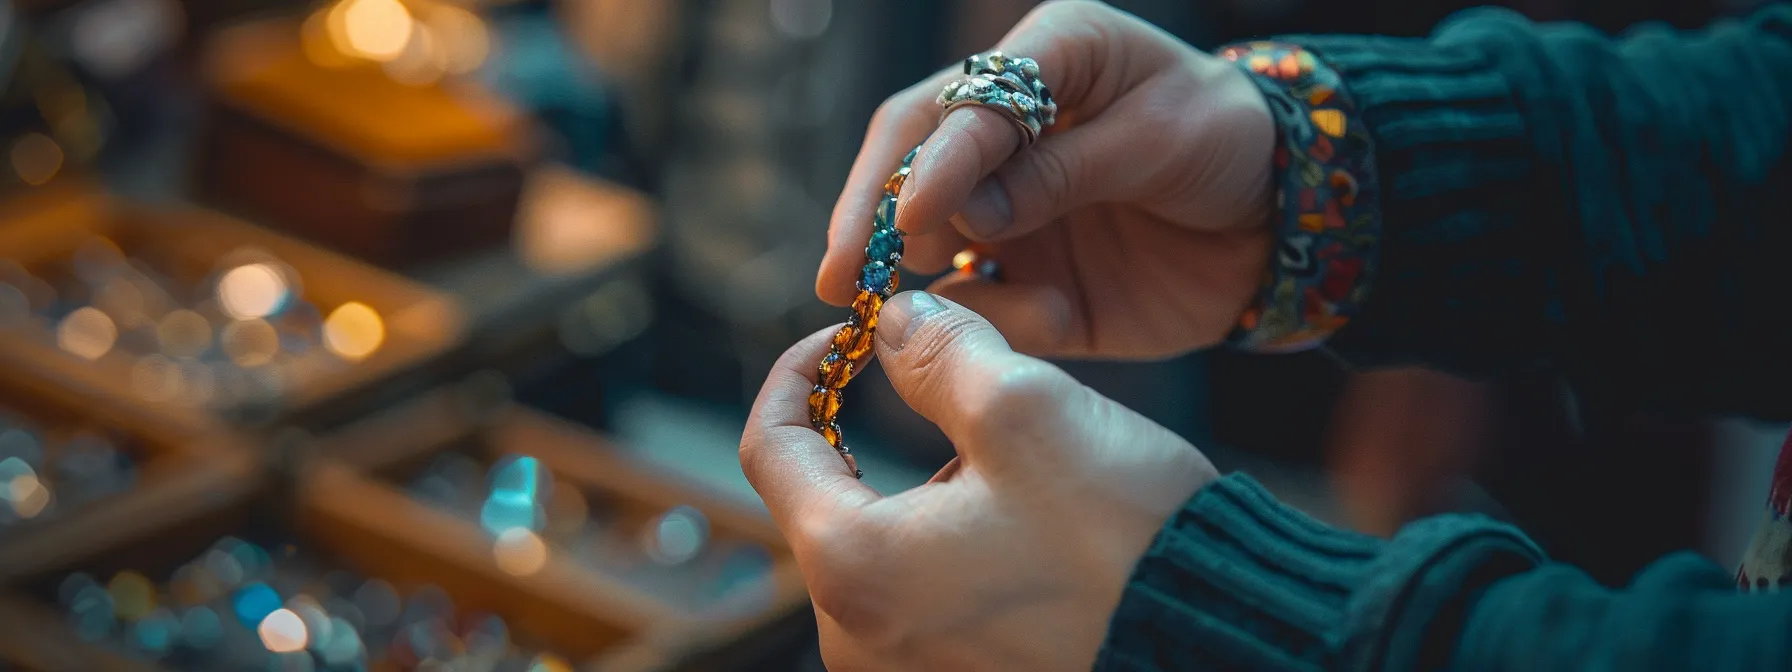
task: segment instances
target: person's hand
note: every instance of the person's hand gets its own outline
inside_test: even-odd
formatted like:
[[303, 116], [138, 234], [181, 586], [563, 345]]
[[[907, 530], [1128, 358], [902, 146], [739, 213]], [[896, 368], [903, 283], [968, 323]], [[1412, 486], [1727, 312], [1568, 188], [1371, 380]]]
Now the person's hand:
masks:
[[996, 112], [973, 106], [958, 109], [942, 121], [935, 98], [956, 67], [889, 98], [876, 113], [831, 220], [828, 249], [818, 276], [819, 297], [838, 306], [850, 303], [884, 182], [907, 152], [926, 139], [902, 190], [896, 220], [907, 236], [903, 266], [918, 273], [942, 272], [970, 240], [988, 242], [1003, 269], [1003, 283], [993, 285], [965, 274], [949, 274], [930, 289], [987, 316], [1021, 352], [1046, 356], [1161, 358], [1216, 344], [1223, 339], [1254, 298], [1270, 258], [1274, 125], [1265, 99], [1238, 67], [1190, 47], [1136, 18], [1096, 2], [1050, 2], [1031, 13], [994, 48], [1009, 54], [1035, 58], [1060, 107], [1058, 126], [1019, 154], [1020, 133]]
[[1217, 475], [1205, 456], [1175, 434], [1082, 385], [1049, 363], [1016, 353], [990, 324], [962, 306], [914, 291], [893, 297], [883, 308], [877, 350], [889, 378], [905, 402], [942, 429], [955, 445], [961, 458], [926, 485], [885, 497], [853, 477], [832, 447], [809, 426], [807, 400], [832, 330], [820, 332], [794, 345], [774, 366], [751, 414], [739, 448], [743, 469], [793, 548], [815, 606], [823, 656], [830, 670], [1086, 670], [1091, 668], [1134, 565], [1170, 515]]

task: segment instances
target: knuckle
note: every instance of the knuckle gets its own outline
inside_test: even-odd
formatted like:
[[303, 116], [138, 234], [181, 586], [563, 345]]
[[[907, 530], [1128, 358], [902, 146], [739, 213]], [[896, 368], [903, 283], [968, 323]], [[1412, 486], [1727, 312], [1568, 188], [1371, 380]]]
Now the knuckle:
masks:
[[1030, 160], [1026, 163], [1032, 185], [1027, 185], [1029, 193], [1026, 197], [1013, 199], [1017, 207], [1028, 207], [1022, 203], [1053, 212], [1028, 213], [1033, 216], [1050, 216], [1060, 207], [1074, 185], [1073, 177], [1076, 173], [1076, 158], [1067, 154], [1062, 148], [1055, 146], [1040, 146], [1030, 154]]
[[1017, 363], [1005, 367], [996, 372], [989, 388], [972, 410], [981, 420], [984, 431], [994, 434], [1009, 435], [1038, 433], [1040, 424], [1051, 422], [1076, 382], [1051, 364], [1028, 357], [1016, 357]]
[[843, 631], [855, 638], [872, 640], [890, 638], [899, 626], [894, 610], [894, 601], [885, 593], [886, 582], [879, 580], [872, 565], [875, 533], [868, 524], [854, 522], [835, 517], [807, 516], [799, 524], [803, 550], [799, 557], [806, 561], [804, 570], [812, 603], [840, 626]]

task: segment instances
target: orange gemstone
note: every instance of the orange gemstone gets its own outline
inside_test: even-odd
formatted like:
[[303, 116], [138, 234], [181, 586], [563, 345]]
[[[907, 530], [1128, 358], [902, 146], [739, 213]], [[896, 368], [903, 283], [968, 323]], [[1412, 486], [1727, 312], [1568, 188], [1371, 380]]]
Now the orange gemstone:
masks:
[[860, 339], [863, 331], [854, 323], [848, 323], [840, 328], [833, 337], [831, 344], [831, 350], [836, 353], [844, 353], [851, 349]]
[[838, 426], [832, 422], [824, 425], [818, 430], [832, 447], [839, 448], [841, 444], [841, 432]]
[[863, 336], [847, 349], [840, 351], [841, 355], [848, 360], [856, 362], [861, 361], [874, 350], [874, 336], [878, 318], [878, 314], [874, 312], [861, 321], [860, 332]]
[[852, 309], [859, 318], [860, 323], [865, 323], [869, 320], [873, 320], [881, 309], [884, 299], [880, 294], [868, 290], [859, 292], [852, 305]]
[[911, 170], [909, 166], [903, 166], [899, 170], [892, 174], [885, 184], [884, 189], [889, 196], [898, 196], [905, 181]]
[[836, 389], [842, 389], [850, 380], [854, 374], [852, 361], [837, 354], [830, 353], [820, 364], [819, 373], [821, 384], [825, 387]]
[[812, 423], [818, 425], [831, 423], [838, 413], [841, 403], [841, 394], [839, 390], [822, 387], [816, 387], [810, 396], [809, 401]]

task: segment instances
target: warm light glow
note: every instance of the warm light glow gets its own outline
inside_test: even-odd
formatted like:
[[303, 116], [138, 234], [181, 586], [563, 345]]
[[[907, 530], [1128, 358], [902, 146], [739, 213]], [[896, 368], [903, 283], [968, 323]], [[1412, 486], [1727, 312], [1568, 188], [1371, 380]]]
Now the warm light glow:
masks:
[[154, 585], [142, 574], [131, 571], [123, 571], [115, 575], [108, 584], [107, 589], [112, 598], [116, 614], [121, 618], [127, 620], [135, 620], [149, 614], [156, 606], [156, 591]]
[[170, 401], [184, 392], [184, 383], [179, 366], [166, 357], [158, 354], [150, 354], [139, 359], [132, 367], [132, 385], [139, 395], [149, 401], [156, 402]]
[[254, 319], [233, 322], [225, 327], [221, 335], [221, 344], [226, 354], [240, 367], [251, 368], [267, 364], [272, 361], [279, 351], [279, 336], [275, 328], [264, 320]]
[[490, 37], [483, 20], [473, 13], [460, 7], [446, 4], [438, 4], [431, 7], [425, 17], [424, 23], [435, 38], [436, 45], [443, 53], [446, 68], [450, 73], [463, 74], [474, 71], [483, 64], [490, 52]]
[[348, 0], [331, 11], [328, 26], [339, 49], [346, 53], [380, 61], [392, 60], [402, 53], [415, 32], [415, 23], [409, 11], [398, 0]]
[[280, 308], [286, 297], [286, 285], [278, 270], [267, 264], [255, 263], [236, 267], [225, 273], [219, 280], [216, 293], [223, 310], [233, 318], [244, 320], [266, 317]]
[[14, 477], [8, 487], [7, 499], [14, 511], [20, 518], [27, 519], [33, 518], [42, 513], [50, 501], [50, 492], [33, 472]]
[[116, 343], [117, 329], [111, 318], [97, 308], [89, 306], [77, 309], [64, 318], [57, 329], [57, 343], [63, 350], [89, 360], [96, 360], [109, 352]]
[[552, 654], [539, 654], [532, 662], [527, 672], [573, 672], [570, 663]]
[[299, 615], [289, 609], [281, 608], [269, 613], [259, 624], [257, 631], [264, 646], [270, 651], [276, 653], [288, 653], [302, 651], [308, 646], [309, 634], [306, 625]]
[[977, 254], [970, 250], [964, 250], [955, 254], [952, 260], [952, 265], [954, 269], [963, 270], [972, 265], [977, 259]]
[[313, 12], [301, 26], [301, 41], [302, 51], [313, 64], [326, 68], [340, 68], [354, 63], [338, 45], [343, 41], [331, 33], [332, 20], [340, 24], [338, 7], [333, 6]]
[[514, 527], [504, 531], [498, 537], [494, 546], [494, 554], [498, 567], [507, 574], [520, 577], [531, 575], [541, 570], [547, 561], [548, 550], [542, 539], [528, 528]]
[[212, 327], [206, 318], [194, 311], [182, 309], [173, 311], [163, 317], [157, 327], [157, 334], [163, 352], [170, 356], [180, 358], [196, 358], [210, 347], [213, 338]]
[[63, 164], [64, 158], [63, 150], [54, 140], [40, 133], [28, 133], [15, 142], [11, 152], [11, 159], [14, 170], [23, 181], [30, 185], [36, 186], [46, 183], [58, 173]]
[[146, 302], [140, 287], [123, 277], [113, 277], [97, 290], [93, 297], [93, 305], [105, 312], [119, 325], [128, 329], [147, 324], [149, 320], [146, 309]]
[[424, 26], [418, 26], [400, 53], [384, 63], [385, 72], [396, 82], [413, 86], [424, 86], [438, 81], [447, 71], [447, 57], [442, 45], [433, 33]]
[[358, 302], [349, 302], [337, 308], [326, 318], [324, 326], [324, 343], [331, 352], [344, 359], [359, 360], [369, 356], [381, 346], [385, 336], [384, 325], [378, 313], [368, 306]]

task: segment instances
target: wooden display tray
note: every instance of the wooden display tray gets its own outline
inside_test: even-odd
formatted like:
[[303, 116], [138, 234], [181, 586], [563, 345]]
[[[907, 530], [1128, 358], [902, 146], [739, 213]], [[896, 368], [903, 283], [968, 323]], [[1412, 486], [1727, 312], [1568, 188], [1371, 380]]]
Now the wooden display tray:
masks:
[[237, 438], [221, 428], [157, 414], [105, 389], [66, 385], [47, 375], [45, 361], [25, 359], [0, 368], [0, 407], [51, 428], [79, 425], [104, 431], [127, 442], [136, 459], [137, 474], [133, 488], [44, 518], [14, 523], [0, 537], [0, 582], [53, 566], [117, 541], [137, 538], [145, 530], [189, 515], [218, 501], [235, 497], [257, 477], [261, 465]]
[[109, 238], [128, 255], [137, 244], [152, 244], [177, 249], [181, 258], [196, 268], [210, 268], [218, 258], [238, 248], [251, 247], [270, 252], [295, 269], [302, 279], [304, 295], [324, 312], [349, 301], [363, 302], [382, 317], [385, 333], [381, 347], [365, 359], [313, 377], [278, 396], [273, 408], [230, 405], [204, 407], [172, 401], [155, 401], [133, 392], [131, 357], [115, 350], [91, 362], [60, 351], [53, 343], [53, 335], [34, 329], [0, 331], [0, 370], [31, 365], [53, 380], [106, 391], [109, 396], [133, 400], [155, 412], [200, 425], [220, 416], [240, 425], [263, 425], [313, 413], [326, 403], [351, 402], [354, 395], [423, 365], [458, 344], [464, 319], [452, 300], [417, 283], [317, 247], [201, 208], [154, 206], [115, 200], [87, 184], [73, 184], [0, 205], [0, 255], [31, 269], [63, 259], [95, 233]]
[[629, 672], [664, 669], [667, 663], [649, 629], [653, 614], [636, 599], [553, 563], [527, 579], [499, 572], [490, 558], [491, 545], [471, 535], [462, 524], [332, 460], [318, 460], [291, 487], [239, 477], [229, 481], [237, 486], [225, 495], [197, 498], [178, 516], [159, 515], [119, 516], [108, 530], [85, 529], [93, 540], [74, 553], [68, 550], [73, 534], [39, 542], [28, 554], [41, 562], [6, 576], [14, 593], [0, 601], [0, 668], [9, 663], [30, 670], [160, 670], [157, 666], [80, 643], [50, 601], [60, 577], [79, 570], [101, 577], [129, 567], [158, 580], [223, 536], [268, 539], [267, 529], [281, 531], [272, 538], [287, 539], [371, 578], [384, 578], [403, 593], [428, 584], [443, 588], [461, 611], [503, 616], [518, 639], [582, 662], [579, 670]]
[[[632, 459], [593, 431], [511, 404], [483, 409], [449, 387], [379, 415], [362, 420], [316, 442], [318, 461], [350, 466], [375, 478], [404, 473], [443, 451], [460, 450], [493, 458], [506, 454], [532, 455], [553, 473], [558, 484], [579, 487], [591, 501], [603, 500], [633, 512], [662, 511], [680, 505], [695, 507], [708, 518], [713, 536], [753, 542], [772, 552], [771, 598], [761, 611], [724, 620], [685, 612], [631, 585], [552, 554], [537, 588], [552, 591], [586, 591], [609, 598], [589, 603], [597, 618], [644, 623], [665, 655], [677, 660], [714, 659], [755, 653], [757, 649], [803, 625], [800, 618], [809, 606], [808, 596], [788, 545], [767, 515]], [[459, 530], [452, 543], [463, 545], [463, 559], [488, 573], [497, 572], [487, 536], [472, 523], [452, 518]], [[452, 516], [442, 515], [445, 531]], [[394, 489], [395, 498], [410, 500]]]
[[359, 63], [328, 67], [313, 62], [305, 53], [297, 20], [274, 19], [236, 25], [220, 33], [207, 47], [205, 74], [210, 116], [198, 148], [199, 184], [208, 198], [319, 243], [382, 265], [406, 265], [454, 257], [502, 245], [510, 234], [528, 170], [539, 154], [531, 119], [497, 96], [470, 82], [406, 85], [392, 80], [377, 64]]

